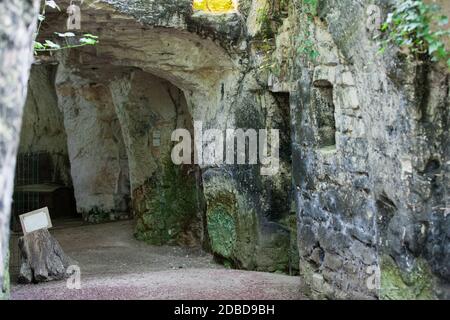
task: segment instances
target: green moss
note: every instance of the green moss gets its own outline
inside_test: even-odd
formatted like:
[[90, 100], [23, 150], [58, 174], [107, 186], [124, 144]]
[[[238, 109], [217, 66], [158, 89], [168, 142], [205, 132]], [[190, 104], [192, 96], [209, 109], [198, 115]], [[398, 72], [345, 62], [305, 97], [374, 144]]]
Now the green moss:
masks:
[[183, 167], [175, 166], [168, 158], [163, 165], [162, 172], [158, 172], [142, 187], [135, 194], [133, 206], [137, 220], [135, 235], [138, 240], [142, 240], [154, 245], [173, 244], [192, 244], [189, 242], [195, 240], [197, 228], [201, 223], [199, 216], [199, 196], [195, 178], [189, 175], [183, 171]]
[[208, 211], [208, 231], [211, 242], [211, 247], [214, 253], [216, 253], [223, 257], [227, 258], [231, 258], [233, 253], [237, 238], [235, 221], [227, 208], [221, 204]]
[[391, 257], [385, 256], [382, 258], [381, 279], [381, 287], [380, 298], [387, 300], [426, 300], [435, 299], [432, 288], [433, 286], [433, 278], [429, 268], [423, 260], [418, 260], [412, 272], [407, 273], [400, 270]]
[[[205, 186], [205, 197], [207, 200], [207, 227], [212, 249], [219, 261], [221, 261], [225, 258], [236, 268], [252, 270], [256, 269], [256, 260], [258, 237], [258, 222], [256, 216], [255, 205], [248, 202], [250, 197], [246, 190], [236, 188], [235, 182], [227, 177], [218, 176], [204, 182]], [[226, 248], [221, 248], [221, 238], [232, 239]], [[215, 227], [221, 224], [216, 221], [218, 220], [226, 225], [228, 220], [228, 229], [224, 230]], [[229, 257], [223, 257], [223, 254], [228, 254], [232, 243], [232, 249]], [[248, 181], [247, 185], [256, 184]], [[220, 217], [214, 217], [217, 213]]]
[[95, 207], [88, 212], [82, 213], [83, 219], [85, 221], [91, 223], [101, 223], [105, 222], [110, 221], [110, 213], [103, 210], [97, 207]]
[[316, 46], [316, 41], [313, 32], [310, 27], [314, 25], [314, 20], [317, 15], [318, 0], [296, 0], [297, 4], [294, 6], [296, 11], [298, 28], [297, 29], [297, 35], [295, 40], [297, 53], [302, 60], [308, 61], [315, 62], [319, 56], [319, 53]]

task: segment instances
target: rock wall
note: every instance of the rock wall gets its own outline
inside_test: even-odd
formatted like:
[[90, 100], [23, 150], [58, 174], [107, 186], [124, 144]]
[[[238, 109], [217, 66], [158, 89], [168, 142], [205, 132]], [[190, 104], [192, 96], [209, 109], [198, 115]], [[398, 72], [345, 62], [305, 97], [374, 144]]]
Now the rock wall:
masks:
[[61, 64], [58, 69], [56, 79], [56, 87], [59, 106], [63, 114], [73, 181], [78, 213], [82, 214], [88, 221], [95, 222], [105, 219], [112, 215], [112, 218], [123, 215], [128, 216], [129, 180], [129, 174], [127, 156], [119, 122], [112, 103], [112, 98], [109, 90], [105, 85], [91, 81], [88, 77], [82, 77], [67, 73], [65, 65]]
[[[293, 135], [293, 171], [298, 219], [298, 241], [300, 256], [300, 271], [305, 291], [315, 298], [378, 298], [387, 299], [410, 298], [448, 298], [449, 292], [447, 268], [449, 247], [448, 228], [448, 128], [448, 73], [445, 68], [426, 61], [412, 61], [394, 48], [385, 55], [378, 54], [377, 43], [367, 26], [367, 10], [372, 1], [319, 1], [317, 17], [305, 22], [293, 17], [301, 17], [302, 6], [292, 5], [279, 35], [274, 60], [284, 58], [290, 67], [282, 66], [288, 73], [275, 78], [277, 86], [290, 88]], [[305, 36], [313, 42], [318, 54], [316, 60], [305, 56]], [[377, 2], [385, 16], [393, 3]], [[293, 44], [302, 50], [283, 52]], [[283, 41], [286, 33], [292, 35]]]
[[72, 186], [66, 134], [62, 114], [58, 107], [57, 97], [54, 83], [56, 66], [36, 65], [31, 69], [28, 94], [24, 110], [20, 140], [19, 151], [19, 155], [30, 153], [34, 154], [43, 153], [49, 155], [49, 166], [52, 173], [51, 181], [55, 183], [59, 183], [66, 186]]
[[0, 112], [2, 116], [0, 120], [0, 219], [0, 299], [8, 298], [9, 292], [9, 276], [7, 266], [9, 247], [9, 234], [11, 206], [14, 183], [14, 171], [19, 142], [22, 115], [27, 93], [27, 82], [32, 61], [32, 42], [38, 11], [38, 1], [9, 1], [0, 3], [0, 7], [3, 17], [0, 23], [0, 76]]
[[171, 140], [172, 132], [178, 128], [187, 128], [192, 132], [193, 126], [192, 121], [183, 92], [169, 82], [139, 70], [135, 70], [127, 75], [110, 83], [110, 89], [113, 99], [113, 103], [122, 128], [129, 161], [133, 213], [137, 220], [136, 234], [137, 238], [155, 244], [172, 244], [197, 245], [203, 243], [203, 202], [200, 182], [195, 179], [197, 170], [194, 166], [179, 168], [171, 163], [171, 152], [174, 145]]

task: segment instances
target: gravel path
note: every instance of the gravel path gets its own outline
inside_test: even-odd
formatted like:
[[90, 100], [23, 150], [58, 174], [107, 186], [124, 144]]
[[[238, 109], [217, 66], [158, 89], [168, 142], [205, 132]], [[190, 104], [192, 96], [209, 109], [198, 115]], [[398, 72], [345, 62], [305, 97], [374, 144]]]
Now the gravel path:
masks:
[[65, 281], [54, 282], [36, 285], [23, 285], [13, 284], [11, 290], [11, 298], [18, 300], [36, 299], [41, 300], [80, 299], [88, 300], [171, 299], [226, 299], [235, 300], [246, 299], [250, 300], [261, 299], [301, 299], [299, 278], [276, 274], [233, 270], [228, 270], [214, 262], [211, 255], [195, 248], [161, 247], [151, 246], [135, 240], [132, 236], [132, 222], [119, 222], [101, 225], [73, 227], [53, 230], [53, 234], [58, 240], [67, 254], [76, 260], [81, 270], [81, 289], [68, 289]]

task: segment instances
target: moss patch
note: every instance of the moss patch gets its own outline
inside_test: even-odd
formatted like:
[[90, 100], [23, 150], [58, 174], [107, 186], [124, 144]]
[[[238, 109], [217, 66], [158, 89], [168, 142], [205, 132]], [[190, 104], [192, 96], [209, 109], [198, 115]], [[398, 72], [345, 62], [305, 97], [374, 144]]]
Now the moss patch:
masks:
[[163, 168], [150, 179], [142, 187], [135, 191], [133, 203], [133, 207], [137, 221], [135, 235], [138, 240], [142, 240], [154, 245], [173, 244], [191, 245], [198, 244], [201, 234], [201, 217], [199, 201], [201, 198], [197, 187], [195, 178], [187, 173], [182, 167], [176, 166], [169, 160], [164, 161]]
[[381, 287], [380, 298], [386, 300], [426, 300], [435, 299], [432, 288], [433, 286], [433, 277], [428, 267], [424, 261], [418, 260], [412, 272], [408, 273], [402, 272], [396, 265], [392, 258], [387, 256], [382, 257], [381, 280]]
[[232, 256], [233, 251], [236, 241], [237, 236], [235, 223], [233, 218], [224, 206], [220, 205], [209, 211], [208, 216], [208, 231], [211, 241], [211, 246], [213, 251], [223, 257], [228, 258]]

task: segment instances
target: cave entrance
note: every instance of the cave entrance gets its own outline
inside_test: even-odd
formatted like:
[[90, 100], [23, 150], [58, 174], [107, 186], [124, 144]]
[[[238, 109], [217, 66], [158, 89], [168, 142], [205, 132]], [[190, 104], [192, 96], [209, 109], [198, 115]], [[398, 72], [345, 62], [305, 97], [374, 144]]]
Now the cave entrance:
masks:
[[72, 232], [76, 238], [77, 231], [72, 227], [128, 220], [122, 227], [138, 239], [154, 245], [175, 245], [200, 248], [208, 245], [201, 169], [196, 165], [175, 166], [171, 159], [171, 152], [175, 142], [171, 141], [173, 130], [181, 128], [193, 132], [193, 123], [183, 91], [168, 81], [136, 68], [126, 67], [111, 67], [108, 72], [99, 71], [95, 66], [87, 65], [76, 74], [69, 74], [55, 66], [39, 65], [33, 67], [30, 78], [28, 99], [25, 109], [16, 176], [16, 190], [14, 197], [12, 227], [15, 232], [11, 238], [11, 275], [16, 275], [20, 266], [19, 254], [17, 244], [21, 229], [18, 215], [47, 206], [55, 226], [63, 230], [62, 240], [68, 248], [69, 256], [74, 244], [66, 242]]
[[135, 68], [129, 69], [119, 68], [122, 78], [109, 82], [108, 86], [111, 93], [112, 103], [121, 127], [128, 159], [132, 214], [136, 222], [135, 237], [156, 246], [165, 244], [195, 246], [205, 244], [205, 203], [203, 196], [201, 169], [196, 165], [187, 165], [179, 166], [174, 164], [171, 157], [172, 150], [175, 144], [172, 140], [172, 134], [177, 129], [186, 129], [193, 135], [194, 130], [193, 121], [184, 92], [169, 81]]
[[48, 207], [54, 225], [58, 226], [68, 221], [81, 220], [77, 213], [73, 187], [70, 171], [70, 166], [63, 120], [57, 105], [57, 99], [53, 84], [55, 76], [55, 66], [51, 66], [33, 68], [32, 77], [30, 78], [28, 96], [24, 111], [20, 141], [16, 165], [12, 211], [11, 228], [13, 232], [21, 232], [19, 215], [45, 207]]
[[77, 214], [77, 209], [71, 171], [67, 140], [62, 113], [58, 107], [58, 101], [54, 85], [56, 72], [56, 66], [52, 65], [33, 66], [30, 79], [27, 100], [25, 105], [15, 173], [14, 189], [11, 216], [10, 261], [10, 273], [14, 279], [20, 268], [20, 256], [18, 242], [22, 232], [19, 216], [26, 213], [43, 208], [48, 207], [53, 226], [57, 228], [64, 228], [72, 226], [78, 226], [82, 224], [81, 216]]
[[63, 65], [58, 68], [55, 85], [59, 108], [63, 113], [73, 183], [78, 213], [82, 214], [85, 221], [91, 223], [132, 219], [136, 221], [135, 238], [156, 245], [170, 244], [194, 246], [204, 244], [204, 204], [200, 170], [198, 166], [177, 166], [172, 162], [171, 155], [173, 145], [172, 134], [177, 128], [186, 129], [193, 133], [193, 122], [184, 91], [169, 81], [135, 67], [109, 65], [100, 69], [93, 63], [87, 63], [69, 71]]

